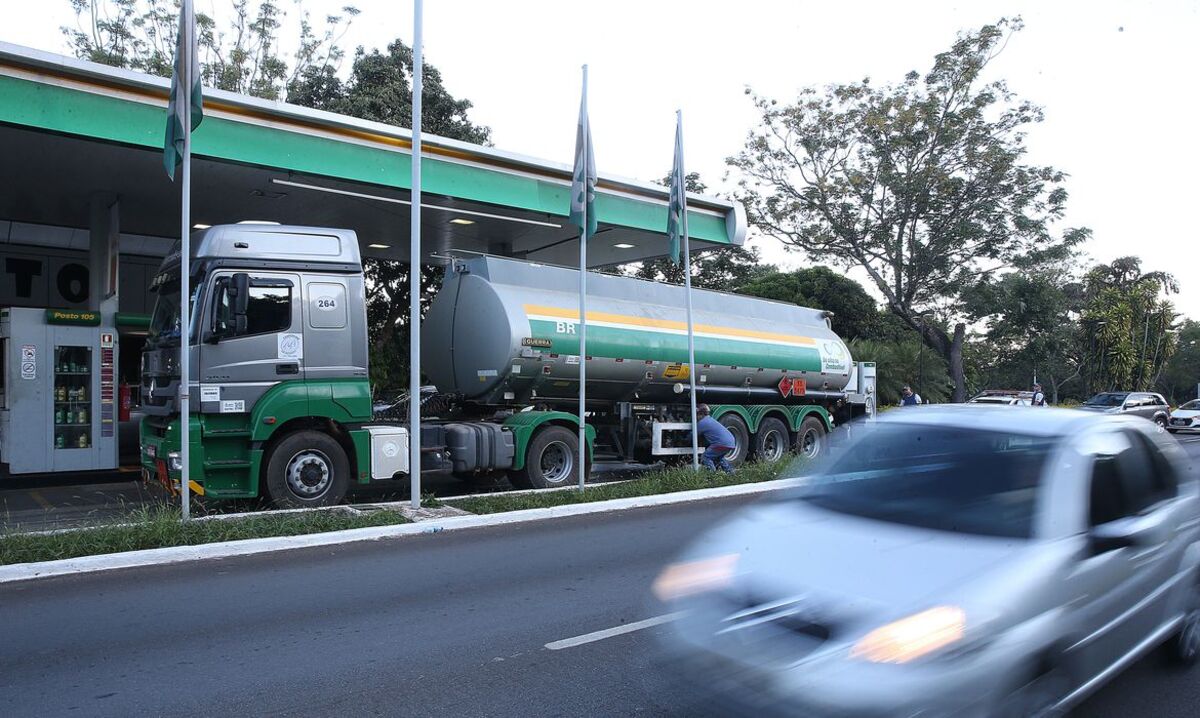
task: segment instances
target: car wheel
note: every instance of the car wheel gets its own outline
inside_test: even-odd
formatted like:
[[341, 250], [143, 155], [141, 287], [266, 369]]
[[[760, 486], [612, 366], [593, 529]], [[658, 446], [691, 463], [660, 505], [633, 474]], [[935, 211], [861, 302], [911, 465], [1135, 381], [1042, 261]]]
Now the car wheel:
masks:
[[1168, 424], [1167, 419], [1160, 415], [1154, 418], [1154, 422], [1157, 424], [1160, 429], [1166, 429]]
[[1187, 602], [1186, 610], [1183, 621], [1178, 631], [1168, 644], [1168, 656], [1174, 663], [1185, 666], [1190, 666], [1195, 664], [1200, 656], [1200, 580], [1193, 583]]
[[1068, 693], [1069, 682], [1064, 671], [1056, 667], [1043, 671], [1009, 695], [1002, 703], [996, 715], [1005, 718], [1058, 718], [1067, 714], [1059, 705], [1060, 701]]

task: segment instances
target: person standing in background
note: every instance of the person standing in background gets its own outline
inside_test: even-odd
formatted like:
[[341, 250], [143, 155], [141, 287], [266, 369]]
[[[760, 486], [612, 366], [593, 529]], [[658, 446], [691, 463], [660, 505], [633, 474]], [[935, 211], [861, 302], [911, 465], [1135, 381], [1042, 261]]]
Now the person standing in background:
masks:
[[920, 395], [915, 393], [910, 386], [905, 385], [902, 391], [901, 406], [911, 406], [920, 405], [922, 402]]
[[1048, 406], [1045, 395], [1042, 389], [1042, 384], [1035, 382], [1033, 385], [1033, 395], [1031, 401], [1031, 406]]

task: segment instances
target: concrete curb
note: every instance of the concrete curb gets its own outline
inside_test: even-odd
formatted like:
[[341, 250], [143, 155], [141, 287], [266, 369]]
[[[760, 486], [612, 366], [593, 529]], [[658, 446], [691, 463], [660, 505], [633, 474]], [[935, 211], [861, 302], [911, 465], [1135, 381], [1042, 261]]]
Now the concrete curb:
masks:
[[284, 537], [276, 537], [144, 550], [51, 561], [0, 566], [0, 584], [37, 579], [131, 568], [243, 556], [299, 549], [396, 538], [407, 536], [504, 525], [638, 508], [668, 505], [718, 498], [766, 493], [799, 485], [798, 479], [778, 480], [714, 488], [508, 512], [427, 520], [413, 523]]

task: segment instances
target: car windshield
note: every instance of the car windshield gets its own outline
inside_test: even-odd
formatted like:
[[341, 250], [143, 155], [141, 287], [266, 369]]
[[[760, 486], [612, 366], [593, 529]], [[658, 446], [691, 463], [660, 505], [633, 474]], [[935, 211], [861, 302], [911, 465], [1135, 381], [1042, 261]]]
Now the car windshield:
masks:
[[827, 510], [885, 521], [958, 533], [1019, 538], [1031, 537], [1041, 471], [1054, 442], [1051, 438], [988, 430], [900, 423], [880, 423], [859, 433], [859, 437], [830, 457], [824, 467], [811, 476], [799, 495], [801, 499]]
[[1179, 406], [1179, 410], [1200, 410], [1200, 400], [1191, 400]]
[[1095, 395], [1086, 401], [1084, 405], [1093, 406], [1118, 407], [1123, 405], [1128, 395], [1127, 393], [1115, 393], [1109, 392]]
[[1013, 402], [1012, 397], [978, 397], [980, 398], [973, 399], [971, 403], [990, 404], [1009, 404]]

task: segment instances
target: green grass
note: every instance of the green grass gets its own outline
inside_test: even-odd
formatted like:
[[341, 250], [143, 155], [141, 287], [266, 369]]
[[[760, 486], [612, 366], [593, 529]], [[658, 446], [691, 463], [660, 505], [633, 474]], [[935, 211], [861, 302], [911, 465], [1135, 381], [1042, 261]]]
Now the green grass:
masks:
[[179, 509], [161, 504], [134, 510], [117, 524], [53, 534], [0, 533], [0, 565], [73, 558], [84, 556], [177, 546], [195, 545], [244, 539], [300, 535], [359, 528], [408, 523], [398, 511], [382, 510], [356, 515], [338, 511], [320, 511], [284, 514], [273, 514], [226, 520], [179, 522]]
[[503, 493], [460, 500], [444, 499], [442, 503], [477, 514], [494, 513], [668, 493], [766, 481], [779, 478], [794, 462], [781, 461], [774, 464], [759, 463], [745, 464], [734, 475], [704, 470], [695, 473], [690, 467], [664, 469], [647, 473], [637, 479], [622, 483], [591, 485], [583, 491], [564, 490], [513, 495]]

